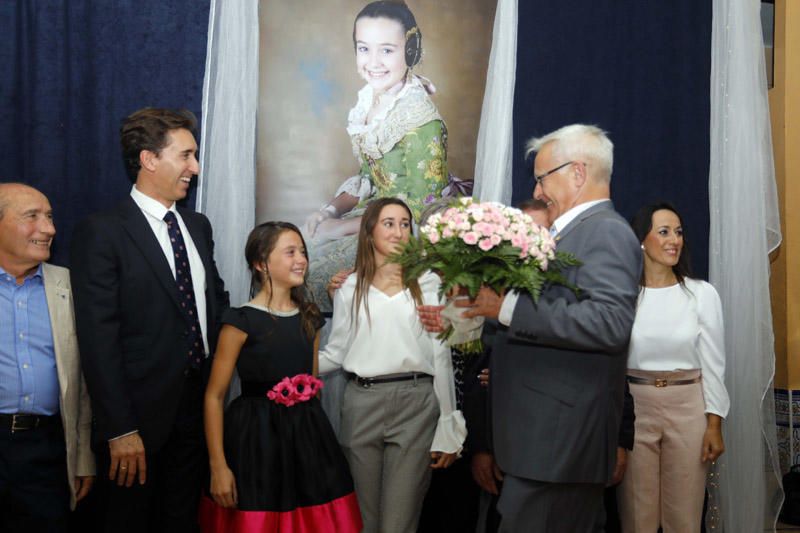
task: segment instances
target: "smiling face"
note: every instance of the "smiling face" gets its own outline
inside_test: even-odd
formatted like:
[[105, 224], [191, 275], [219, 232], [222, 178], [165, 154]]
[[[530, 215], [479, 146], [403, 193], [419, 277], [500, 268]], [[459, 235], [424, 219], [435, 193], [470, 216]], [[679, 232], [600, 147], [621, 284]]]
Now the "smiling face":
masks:
[[136, 183], [138, 190], [169, 208], [177, 201], [186, 197], [193, 176], [199, 174], [199, 164], [196, 158], [197, 146], [194, 137], [190, 131], [185, 129], [177, 129], [167, 132], [167, 145], [157, 154], [146, 149], [141, 152], [141, 166]]
[[385, 263], [387, 257], [398, 251], [401, 245], [408, 242], [411, 232], [411, 217], [408, 211], [404, 206], [395, 204], [390, 204], [383, 207], [380, 212], [377, 223], [372, 232], [372, 241], [374, 248], [376, 264], [381, 265]]
[[306, 252], [301, 236], [297, 232], [290, 230], [285, 230], [280, 234], [267, 258], [266, 266], [273, 287], [281, 287], [289, 289], [303, 285], [308, 264]]
[[[546, 202], [548, 217], [551, 222], [555, 222], [557, 218], [575, 206], [580, 190], [576, 177], [575, 163], [565, 165], [568, 161], [558, 157], [555, 153], [555, 143], [548, 143], [537, 154], [534, 164], [534, 178], [544, 176], [542, 180], [536, 183], [533, 194], [533, 198]], [[565, 166], [554, 172], [550, 172], [562, 165]]]
[[355, 22], [355, 40], [357, 69], [360, 76], [372, 87], [376, 94], [381, 94], [403, 81], [406, 75], [407, 67], [405, 60], [405, 33], [400, 22], [386, 18], [362, 17]]
[[683, 231], [680, 219], [675, 212], [665, 209], [661, 209], [654, 212], [652, 216], [652, 227], [643, 242], [645, 266], [647, 268], [648, 263], [652, 266], [658, 265], [671, 268], [678, 264], [683, 246]]
[[15, 276], [19, 282], [36, 269], [40, 263], [49, 259], [52, 241], [56, 231], [53, 223], [51, 206], [47, 198], [37, 190], [23, 185], [9, 184], [0, 186], [0, 196], [5, 206], [0, 223], [0, 264], [6, 272]]

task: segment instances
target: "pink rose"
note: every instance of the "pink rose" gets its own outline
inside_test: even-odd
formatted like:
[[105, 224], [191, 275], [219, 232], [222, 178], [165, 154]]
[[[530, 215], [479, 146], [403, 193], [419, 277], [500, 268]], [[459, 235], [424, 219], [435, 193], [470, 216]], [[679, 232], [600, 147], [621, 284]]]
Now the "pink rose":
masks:
[[288, 408], [296, 403], [295, 389], [290, 378], [285, 377], [278, 383], [267, 393], [267, 397], [279, 404], [286, 405]]
[[313, 396], [309, 382], [309, 378], [314, 378], [306, 374], [298, 374], [291, 378], [291, 382], [299, 402], [303, 402], [308, 400]]
[[469, 245], [475, 245], [478, 241], [478, 234], [473, 231], [466, 231], [462, 237], [463, 242]]
[[476, 222], [472, 227], [473, 231], [474, 231], [485, 237], [492, 235], [493, 231], [492, 225], [485, 222]]
[[308, 382], [312, 393], [312, 396], [316, 394], [318, 391], [324, 387], [323, 381], [313, 376], [309, 376]]

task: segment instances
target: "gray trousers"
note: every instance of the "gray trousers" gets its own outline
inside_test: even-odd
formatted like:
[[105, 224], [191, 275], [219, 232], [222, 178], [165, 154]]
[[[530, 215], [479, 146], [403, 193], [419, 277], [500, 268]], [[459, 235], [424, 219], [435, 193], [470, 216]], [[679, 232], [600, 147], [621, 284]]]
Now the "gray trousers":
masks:
[[431, 479], [430, 449], [439, 415], [439, 406], [433, 391], [432, 378], [372, 385], [367, 389], [350, 380], [345, 389], [341, 420], [340, 441], [351, 470], [364, 524], [363, 533], [412, 533], [416, 531], [423, 501]]
[[600, 484], [578, 483], [550, 483], [536, 481], [505, 474], [502, 491], [498, 504], [498, 510], [501, 514], [500, 533], [590, 533], [603, 530], [604, 519], [603, 496], [604, 486]]

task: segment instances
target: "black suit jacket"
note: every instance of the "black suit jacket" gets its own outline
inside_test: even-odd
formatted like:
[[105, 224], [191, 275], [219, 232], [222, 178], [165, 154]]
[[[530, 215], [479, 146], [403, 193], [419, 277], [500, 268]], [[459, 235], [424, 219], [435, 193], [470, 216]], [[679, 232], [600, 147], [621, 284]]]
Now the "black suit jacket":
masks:
[[[77, 226], [72, 238], [71, 255], [71, 276], [75, 302], [76, 324], [82, 364], [94, 412], [93, 435], [94, 445], [106, 448], [108, 439], [138, 430], [148, 452], [155, 452], [163, 445], [174, 422], [183, 387], [189, 347], [187, 325], [180, 311], [176, 283], [166, 258], [143, 213], [132, 199], [128, 197], [113, 209], [91, 215]], [[208, 219], [201, 214], [180, 208], [179, 212], [203, 262], [206, 281], [206, 315], [209, 346], [213, 350], [216, 345], [220, 314], [228, 305], [228, 297], [213, 258], [212, 230]]]

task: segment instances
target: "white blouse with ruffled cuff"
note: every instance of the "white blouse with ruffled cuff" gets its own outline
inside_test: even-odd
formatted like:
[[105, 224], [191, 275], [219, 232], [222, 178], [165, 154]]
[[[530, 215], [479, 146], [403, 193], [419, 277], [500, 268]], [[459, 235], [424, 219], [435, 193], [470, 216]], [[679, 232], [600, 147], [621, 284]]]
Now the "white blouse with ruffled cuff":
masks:
[[[440, 415], [430, 451], [460, 454], [466, 435], [466, 425], [462, 413], [455, 409], [455, 392], [450, 348], [424, 329], [419, 319], [414, 299], [408, 288], [390, 297], [374, 287], [370, 287], [367, 297], [369, 320], [362, 304], [356, 312], [357, 322], [352, 319], [352, 304], [355, 292], [356, 274], [351, 274], [335, 295], [331, 333], [326, 346], [319, 351], [319, 371], [324, 374], [341, 367], [346, 371], [366, 378], [398, 373], [418, 372], [433, 375], [433, 389], [439, 404]], [[428, 271], [418, 279], [425, 305], [438, 305], [439, 277]]]

